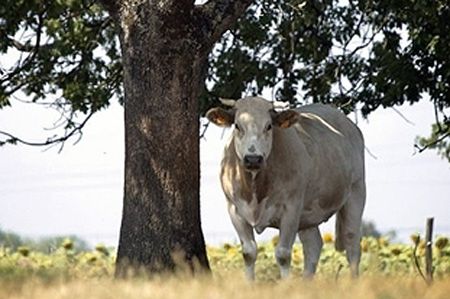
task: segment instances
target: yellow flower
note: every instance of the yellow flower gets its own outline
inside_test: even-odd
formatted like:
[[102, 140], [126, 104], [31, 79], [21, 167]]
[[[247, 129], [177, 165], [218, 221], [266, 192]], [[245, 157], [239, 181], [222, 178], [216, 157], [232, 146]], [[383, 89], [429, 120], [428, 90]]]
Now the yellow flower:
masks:
[[419, 249], [423, 249], [423, 251], [426, 247], [426, 244], [424, 240], [421, 240], [419, 243]]
[[279, 236], [277, 235], [278, 236], [274, 236], [271, 241], [273, 246], [276, 247], [278, 245], [279, 241]]
[[30, 253], [30, 249], [26, 246], [21, 246], [17, 248], [17, 250], [22, 256], [27, 257], [29, 254]]
[[97, 261], [97, 257], [96, 256], [92, 254], [93, 255], [89, 255], [88, 257], [88, 261], [89, 263], [93, 263]]
[[324, 243], [332, 243], [333, 241], [333, 234], [328, 232], [327, 232], [323, 234], [322, 238]]
[[237, 248], [235, 247], [230, 247], [227, 251], [227, 256], [232, 257], [237, 256], [235, 255], [239, 254], [239, 252]]
[[381, 247], [385, 247], [389, 245], [389, 241], [388, 239], [384, 237], [380, 237], [378, 240], [378, 242]]
[[63, 244], [61, 244], [64, 249], [69, 250], [73, 249], [74, 245], [73, 241], [67, 238], [68, 239], [66, 239], [61, 243]]
[[412, 241], [414, 245], [418, 245], [418, 244], [420, 241], [420, 235], [419, 233], [415, 233], [411, 235], [410, 238]]
[[101, 244], [97, 244], [95, 248], [96, 251], [106, 256], [110, 255], [108, 250], [105, 246], [106, 245]]
[[443, 237], [441, 236], [436, 239], [435, 245], [437, 249], [441, 250], [445, 248], [449, 242], [449, 239], [445, 237]]
[[361, 240], [361, 250], [364, 252], [368, 252], [369, 250], [369, 242], [368, 240], [364, 238], [364, 239]]
[[228, 251], [228, 250], [234, 246], [230, 245], [232, 244], [227, 243], [223, 244], [223, 248]]
[[391, 249], [391, 252], [392, 254], [397, 256], [398, 255], [401, 253], [401, 249], [397, 247], [395, 247]]

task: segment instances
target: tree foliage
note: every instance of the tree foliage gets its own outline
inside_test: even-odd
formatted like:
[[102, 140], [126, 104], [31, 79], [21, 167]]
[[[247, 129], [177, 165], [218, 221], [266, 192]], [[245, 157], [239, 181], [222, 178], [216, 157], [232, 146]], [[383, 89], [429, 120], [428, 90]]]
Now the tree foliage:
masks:
[[210, 71], [210, 92], [214, 95], [238, 97], [243, 93], [259, 94], [265, 89], [270, 88], [275, 100], [290, 102], [294, 105], [315, 102], [333, 103], [348, 112], [357, 109], [365, 116], [380, 107], [391, 107], [407, 103], [413, 104], [422, 99], [428, 99], [434, 103], [436, 121], [431, 138], [421, 138], [419, 150], [429, 146], [438, 148], [448, 158], [449, 148], [446, 143], [449, 137], [450, 117], [444, 113], [450, 106], [450, 64], [447, 57], [450, 49], [449, 29], [450, 1], [332, 1], [284, 1], [258, 0], [235, 27], [222, 39], [221, 44], [211, 56]]
[[[413, 104], [421, 100], [429, 100], [434, 104], [436, 124], [430, 137], [422, 138], [418, 146], [420, 150], [427, 147], [436, 148], [448, 159], [450, 118], [447, 114], [450, 106], [450, 62], [447, 57], [450, 52], [450, 2], [445, 0], [430, 1], [420, 0], [383, 1], [379, 0], [340, 1], [336, 0], [256, 0], [237, 24], [225, 34], [209, 57], [208, 75], [200, 102], [201, 114], [215, 104], [218, 96], [238, 98], [245, 94], [259, 94], [270, 89], [274, 99], [297, 105], [313, 102], [333, 103], [347, 112], [357, 109], [365, 116], [380, 107], [391, 107], [407, 103]], [[12, 104], [14, 97], [24, 93], [35, 103], [45, 103], [61, 111], [65, 116], [66, 135], [79, 132], [85, 122], [77, 122], [75, 116], [81, 114], [87, 117], [109, 104], [114, 95], [123, 99], [121, 64], [114, 24], [106, 13], [93, 0], [68, 0], [48, 1], [26, 0], [4, 0], [0, 8], [0, 51], [1, 55], [0, 107]], [[4, 134], [3, 143], [22, 141], [14, 136]], [[45, 143], [62, 140], [54, 138]], [[6, 60], [15, 59], [14, 64]]]
[[[76, 133], [80, 133], [85, 121], [79, 121], [79, 115], [84, 115], [86, 120], [94, 113], [107, 106], [114, 94], [120, 101], [123, 97], [122, 84], [122, 67], [117, 43], [118, 41], [112, 20], [94, 1], [70, 0], [45, 1], [31, 0], [5, 0], [0, 7], [0, 51], [1, 55], [0, 74], [0, 108], [10, 105], [16, 99], [23, 100], [24, 94], [29, 102], [44, 105], [58, 110], [62, 115], [61, 125], [65, 130], [65, 135], [52, 138], [42, 143], [46, 144], [65, 140], [64, 137], [70, 137]], [[5, 134], [7, 138], [1, 141], [13, 143], [22, 140]]]
[[382, 234], [377, 228], [374, 222], [373, 221], [369, 221], [363, 220], [361, 228], [362, 234], [362, 236], [367, 237], [371, 237], [378, 238], [382, 236]]

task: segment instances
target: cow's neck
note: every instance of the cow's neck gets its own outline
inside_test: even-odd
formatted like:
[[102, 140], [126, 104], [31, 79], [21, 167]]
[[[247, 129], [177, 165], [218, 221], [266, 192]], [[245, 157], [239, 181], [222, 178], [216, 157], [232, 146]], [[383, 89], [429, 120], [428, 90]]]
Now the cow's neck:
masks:
[[269, 190], [270, 186], [270, 182], [267, 169], [262, 169], [257, 172], [252, 172], [248, 171], [243, 167], [241, 165], [237, 165], [240, 178], [240, 189], [239, 187], [240, 198], [248, 202], [252, 202], [255, 198], [259, 204], [263, 199], [267, 197]]

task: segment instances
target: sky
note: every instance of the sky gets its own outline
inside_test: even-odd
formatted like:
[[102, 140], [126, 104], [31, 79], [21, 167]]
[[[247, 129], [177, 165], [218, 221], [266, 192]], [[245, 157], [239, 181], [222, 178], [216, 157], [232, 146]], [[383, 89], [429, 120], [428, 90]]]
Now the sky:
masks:
[[[93, 244], [102, 243], [111, 246], [117, 246], [122, 210], [124, 155], [123, 107], [113, 103], [109, 108], [94, 115], [84, 130], [83, 138], [74, 146], [72, 141], [68, 141], [60, 154], [57, 147], [48, 149], [18, 145], [0, 147], [0, 227], [31, 237], [76, 234]], [[367, 188], [368, 192], [364, 218], [373, 221], [381, 231], [396, 230], [400, 241], [407, 241], [410, 234], [419, 231], [423, 234], [426, 218], [431, 216], [435, 217], [435, 234], [450, 234], [450, 163], [441, 159], [433, 150], [414, 154], [414, 140], [417, 135], [428, 135], [433, 119], [433, 108], [430, 103], [422, 102], [413, 106], [405, 105], [397, 109], [412, 123], [406, 122], [394, 109], [379, 109], [366, 120], [359, 118], [358, 124], [364, 134], [367, 148], [376, 158], [366, 153]], [[223, 147], [231, 131], [210, 125], [206, 133], [206, 138], [201, 140], [201, 204], [202, 226], [207, 243], [237, 242], [237, 236], [228, 217], [225, 200], [219, 184], [219, 168]], [[53, 133], [42, 129], [52, 127], [58, 115], [51, 111], [15, 101], [12, 108], [7, 107], [0, 110], [0, 129], [33, 140], [39, 140], [39, 136], [48, 136]], [[320, 227], [322, 232], [334, 232], [333, 218]], [[259, 239], [268, 239], [277, 232], [269, 228]]]

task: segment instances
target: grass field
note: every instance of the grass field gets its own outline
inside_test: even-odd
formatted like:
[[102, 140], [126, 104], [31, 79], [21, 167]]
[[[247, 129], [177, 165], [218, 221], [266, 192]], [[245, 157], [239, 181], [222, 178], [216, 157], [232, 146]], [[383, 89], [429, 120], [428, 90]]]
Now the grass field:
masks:
[[[94, 251], [78, 253], [73, 252], [73, 243], [67, 241], [51, 254], [30, 251], [25, 246], [14, 251], [0, 248], [0, 298], [22, 299], [37, 298], [190, 298], [271, 298], [378, 298], [382, 299], [399, 298], [450, 298], [450, 246], [447, 238], [441, 237], [436, 239], [434, 250], [434, 284], [427, 285], [414, 266], [413, 257], [414, 244], [389, 244], [386, 239], [367, 238], [362, 241], [363, 255], [361, 265], [362, 277], [357, 280], [350, 280], [344, 255], [333, 250], [332, 236], [324, 236], [325, 246], [322, 253], [316, 278], [310, 281], [301, 280], [302, 262], [301, 245], [294, 246], [292, 262], [293, 270], [290, 280], [280, 281], [274, 255], [275, 240], [260, 246], [257, 265], [257, 281], [249, 284], [244, 278], [240, 246], [226, 244], [219, 247], [207, 247], [213, 275], [192, 277], [180, 275], [164, 276], [150, 279], [113, 280], [114, 252], [100, 245]], [[419, 262], [423, 265], [424, 245], [419, 243], [417, 254]]]
[[250, 284], [237, 277], [229, 276], [229, 277], [193, 279], [157, 279], [150, 281], [113, 281], [109, 279], [93, 280], [87, 280], [79, 279], [66, 282], [57, 282], [50, 284], [29, 281], [19, 287], [0, 288], [0, 298], [19, 299], [43, 298], [47, 299], [60, 298], [102, 298], [162, 298], [167, 299], [190, 298], [194, 299], [203, 298], [231, 298], [235, 299], [242, 298], [254, 299], [295, 298], [328, 298], [332, 299], [363, 298], [375, 298], [386, 299], [395, 298], [416, 299], [433, 298], [448, 299], [450, 292], [450, 279], [437, 280], [433, 285], [428, 286], [418, 278], [385, 278], [364, 277], [356, 281], [343, 280], [338, 282], [321, 278], [308, 282], [296, 279], [274, 283], [258, 283]]

